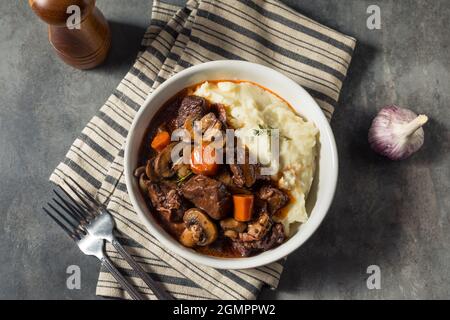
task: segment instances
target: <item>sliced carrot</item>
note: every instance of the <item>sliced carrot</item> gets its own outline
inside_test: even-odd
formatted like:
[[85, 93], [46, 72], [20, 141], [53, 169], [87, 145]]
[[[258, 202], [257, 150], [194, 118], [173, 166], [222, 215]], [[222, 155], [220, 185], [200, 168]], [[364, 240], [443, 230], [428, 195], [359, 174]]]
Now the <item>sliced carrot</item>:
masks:
[[166, 131], [159, 131], [153, 139], [151, 143], [151, 147], [157, 151], [159, 152], [163, 150], [170, 142], [170, 136], [168, 132]]
[[209, 176], [217, 173], [219, 166], [216, 162], [215, 155], [215, 151], [213, 148], [211, 152], [206, 153], [205, 150], [208, 145], [202, 144], [202, 146], [198, 146], [193, 149], [191, 156], [191, 170], [196, 174], [200, 174]]
[[252, 195], [233, 195], [234, 211], [234, 219], [241, 222], [246, 222], [251, 220], [253, 211], [254, 196]]

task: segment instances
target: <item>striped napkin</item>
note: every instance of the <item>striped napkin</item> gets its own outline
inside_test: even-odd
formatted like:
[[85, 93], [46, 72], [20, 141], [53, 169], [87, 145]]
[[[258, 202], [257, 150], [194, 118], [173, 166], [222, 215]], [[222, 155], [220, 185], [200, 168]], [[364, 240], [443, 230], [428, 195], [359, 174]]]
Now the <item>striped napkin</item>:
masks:
[[[189, 0], [184, 8], [156, 0], [153, 4], [151, 24], [144, 37], [142, 50], [131, 69], [97, 114], [87, 125], [69, 150], [64, 160], [55, 170], [50, 179], [59, 185], [65, 176], [73, 177], [101, 201], [106, 203], [109, 210], [114, 216], [120, 239], [127, 249], [150, 275], [160, 281], [173, 296], [179, 299], [256, 299], [263, 285], [277, 287], [283, 268], [282, 261], [251, 270], [218, 270], [191, 263], [164, 248], [143, 226], [134, 211], [127, 193], [123, 172], [124, 142], [134, 117], [148, 95], [164, 81], [182, 69], [210, 60], [235, 59], [251, 61], [265, 65], [280, 71], [303, 86], [316, 100], [329, 120], [337, 103], [356, 43], [354, 39], [326, 27], [302, 15], [276, 0], [259, 1], [243, 0]], [[98, 279], [97, 295], [122, 298], [130, 298], [107, 271], [102, 268]], [[156, 298], [111, 246], [107, 245], [106, 249], [112, 260], [137, 288], [150, 299]]]

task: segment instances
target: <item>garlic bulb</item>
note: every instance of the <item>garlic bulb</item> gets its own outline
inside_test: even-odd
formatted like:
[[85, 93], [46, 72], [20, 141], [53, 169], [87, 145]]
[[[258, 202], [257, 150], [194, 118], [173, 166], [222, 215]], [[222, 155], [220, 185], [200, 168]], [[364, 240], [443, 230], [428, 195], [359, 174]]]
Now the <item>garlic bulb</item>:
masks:
[[428, 121], [428, 117], [424, 115], [417, 115], [410, 110], [394, 106], [387, 106], [382, 109], [374, 120], [369, 131], [369, 142], [373, 150], [378, 153], [387, 157], [392, 160], [402, 160], [407, 158], [420, 149], [424, 142], [424, 131], [422, 127]]

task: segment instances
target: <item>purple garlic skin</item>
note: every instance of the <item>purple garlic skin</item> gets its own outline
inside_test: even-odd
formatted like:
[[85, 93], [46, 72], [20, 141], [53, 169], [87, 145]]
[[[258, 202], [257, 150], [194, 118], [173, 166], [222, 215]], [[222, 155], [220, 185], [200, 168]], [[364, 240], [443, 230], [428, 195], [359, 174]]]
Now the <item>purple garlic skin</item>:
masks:
[[375, 118], [369, 131], [369, 142], [372, 149], [379, 154], [387, 157], [392, 160], [402, 160], [409, 157], [420, 149], [424, 143], [424, 131], [422, 127], [428, 121], [428, 117], [424, 115], [419, 116], [410, 110], [396, 106], [388, 106], [383, 108]]

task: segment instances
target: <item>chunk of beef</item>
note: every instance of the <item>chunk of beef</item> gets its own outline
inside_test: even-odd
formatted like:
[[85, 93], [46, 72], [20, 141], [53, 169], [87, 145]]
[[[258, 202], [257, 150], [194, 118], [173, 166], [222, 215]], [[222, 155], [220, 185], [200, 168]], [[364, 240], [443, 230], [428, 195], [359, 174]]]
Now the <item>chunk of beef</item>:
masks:
[[255, 198], [254, 196], [254, 205], [253, 212], [254, 216], [258, 216], [264, 213], [269, 213], [267, 201], [263, 200], [256, 196]]
[[219, 103], [213, 103], [215, 104], [211, 104], [211, 110], [213, 110], [216, 114], [218, 118], [222, 123], [225, 126], [223, 127], [227, 127], [227, 113], [224, 105]]
[[231, 196], [224, 184], [214, 179], [201, 175], [197, 175], [182, 185], [181, 190], [182, 195], [193, 203], [197, 207], [203, 210], [212, 218], [218, 220], [225, 218], [229, 214], [231, 207]]
[[230, 169], [233, 174], [232, 178], [234, 183], [239, 187], [246, 187], [250, 188], [256, 181], [257, 169], [257, 164], [250, 164], [250, 157], [248, 148], [246, 146], [245, 150], [244, 159], [239, 159], [237, 156], [236, 164], [230, 164]]
[[261, 241], [257, 241], [258, 243], [258, 247], [259, 247], [264, 251], [266, 251], [275, 247], [281, 244], [285, 241], [286, 237], [284, 232], [284, 228], [282, 224], [278, 223], [273, 226], [271, 230]]
[[[171, 134], [174, 130], [178, 128], [176, 121], [177, 119], [177, 114], [184, 96], [185, 95], [180, 93], [173, 98], [164, 105], [164, 111], [156, 114], [155, 119], [155, 123], [160, 123], [164, 124], [165, 129]], [[171, 115], [169, 121], [167, 115]]]
[[206, 132], [208, 129], [217, 127], [220, 131], [221, 127], [221, 124], [214, 113], [210, 112], [203, 116], [200, 121], [201, 125], [202, 133]]
[[230, 173], [227, 169], [224, 169], [215, 176], [216, 179], [223, 183], [232, 194], [252, 194], [252, 192], [246, 188], [237, 186], [234, 182]]
[[223, 125], [221, 121], [219, 121], [214, 113], [210, 112], [200, 119], [201, 124], [201, 130], [203, 134], [203, 140], [206, 141], [213, 141], [218, 135], [222, 136], [223, 142], [224, 144], [225, 142], [225, 138], [224, 138], [221, 130], [222, 130]]
[[239, 234], [239, 239], [244, 242], [248, 242], [257, 240], [261, 240], [267, 233], [271, 227], [273, 222], [269, 215], [265, 213], [260, 214], [258, 218], [254, 221], [248, 224], [247, 231]]
[[264, 181], [269, 182], [271, 179], [270, 175], [266, 175], [261, 173], [263, 167], [259, 164], [257, 164], [256, 167], [256, 180], [259, 181]]
[[261, 240], [247, 242], [239, 240], [232, 241], [232, 245], [233, 249], [240, 253], [244, 257], [249, 256], [254, 253], [266, 251], [271, 249], [281, 244], [285, 241], [285, 237], [283, 225], [277, 222], [271, 229]]
[[255, 170], [256, 166], [252, 164], [232, 164], [230, 165], [230, 169], [233, 174], [232, 178], [234, 183], [238, 186], [241, 187], [251, 187], [256, 181], [256, 172]]
[[247, 257], [251, 255], [254, 250], [250, 242], [245, 242], [237, 240], [238, 241], [232, 241], [232, 248], [236, 251], [243, 257]]
[[168, 221], [173, 222], [181, 222], [183, 218], [184, 213], [188, 207], [184, 200], [178, 192], [176, 185], [171, 185], [173, 184], [163, 182], [159, 183], [153, 183], [149, 182], [147, 186], [148, 190], [148, 194], [152, 204], [155, 209], [161, 214], [162, 218]]
[[181, 102], [181, 103], [175, 123], [176, 127], [179, 128], [183, 126], [188, 118], [192, 121], [198, 120], [202, 118], [206, 113], [207, 107], [207, 103], [205, 99], [201, 97], [195, 96], [186, 96]]
[[289, 198], [284, 192], [270, 185], [264, 185], [259, 189], [257, 194], [258, 198], [267, 202], [267, 208], [269, 213], [272, 214], [276, 213], [280, 209], [287, 205]]

